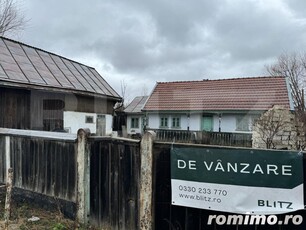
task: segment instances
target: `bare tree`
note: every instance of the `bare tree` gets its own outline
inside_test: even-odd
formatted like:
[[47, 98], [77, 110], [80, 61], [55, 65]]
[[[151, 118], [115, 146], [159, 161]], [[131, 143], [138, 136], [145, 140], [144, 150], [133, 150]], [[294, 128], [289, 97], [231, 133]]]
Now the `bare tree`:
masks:
[[141, 96], [147, 96], [148, 94], [148, 89], [146, 85], [144, 83], [141, 91]]
[[290, 87], [295, 109], [295, 115], [299, 125], [302, 129], [302, 133], [298, 133], [303, 137], [300, 142], [304, 144], [306, 141], [305, 132], [306, 134], [306, 113], [305, 104], [304, 91], [306, 80], [306, 53], [302, 54], [298, 54], [294, 53], [295, 54], [284, 54], [279, 57], [276, 63], [272, 65], [267, 67], [268, 72], [272, 75], [282, 76], [286, 77], [289, 81]]
[[123, 101], [122, 99], [123, 106], [126, 106], [127, 100], [128, 102], [127, 95], [127, 84], [124, 79], [122, 80], [121, 81], [121, 94]]
[[14, 0], [0, 0], [0, 35], [3, 36], [7, 34], [8, 33], [17, 32], [15, 31], [23, 30], [26, 23], [26, 21], [25, 17], [18, 8], [18, 6]]
[[273, 76], [282, 76], [286, 77], [289, 81], [290, 86], [295, 108], [296, 111], [300, 113], [304, 113], [305, 109], [304, 94], [304, 90], [306, 79], [306, 53], [302, 55], [299, 55], [295, 53], [293, 54], [282, 54], [278, 59], [276, 63], [272, 65], [266, 67], [268, 72]]
[[122, 99], [121, 102], [117, 103], [115, 107], [116, 111], [120, 111], [124, 110], [128, 102], [127, 97], [127, 83], [123, 80], [125, 79], [121, 80], [121, 95]]

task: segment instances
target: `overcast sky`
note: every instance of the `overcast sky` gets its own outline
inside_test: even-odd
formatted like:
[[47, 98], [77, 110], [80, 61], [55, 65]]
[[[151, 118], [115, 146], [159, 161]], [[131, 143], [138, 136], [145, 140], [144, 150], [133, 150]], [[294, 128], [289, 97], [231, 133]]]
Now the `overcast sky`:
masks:
[[121, 95], [121, 84], [123, 80], [127, 87], [127, 100], [131, 101], [136, 96], [151, 92], [156, 82], [190, 80], [231, 78], [267, 75], [265, 65], [272, 64], [281, 53], [288, 53], [306, 51], [306, 1], [300, 0], [193, 0], [186, 1], [178, 0], [72, 0], [17, 0], [20, 4], [25, 15], [29, 20], [26, 29], [17, 35], [16, 39], [27, 44], [46, 50], [77, 61], [95, 68], [117, 92]]

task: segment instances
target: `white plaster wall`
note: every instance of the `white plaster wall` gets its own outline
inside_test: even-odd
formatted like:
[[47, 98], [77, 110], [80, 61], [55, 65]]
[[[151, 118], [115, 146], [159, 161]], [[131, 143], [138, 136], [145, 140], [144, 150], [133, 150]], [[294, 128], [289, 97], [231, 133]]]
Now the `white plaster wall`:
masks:
[[195, 131], [200, 131], [201, 129], [201, 120], [202, 114], [192, 114], [190, 115], [189, 124], [190, 130]]
[[106, 122], [106, 128], [105, 132], [107, 132], [104, 134], [108, 135], [112, 135], [113, 130], [112, 126], [113, 128], [113, 116], [108, 114], [105, 114]]
[[[94, 113], [85, 113], [70, 111], [64, 111], [64, 129], [68, 129], [70, 133], [74, 133], [75, 134], [77, 133], [78, 129], [83, 128], [89, 128], [91, 132], [92, 133], [96, 133], [96, 114]], [[93, 116], [93, 122], [95, 123], [85, 123], [85, 117], [87, 116]]]
[[[221, 120], [221, 132], [235, 132], [236, 130], [236, 119], [235, 115], [222, 115]], [[219, 131], [219, 116], [214, 116], [214, 131], [217, 132]]]
[[[234, 115], [224, 115], [226, 116], [222, 116], [221, 121], [221, 125], [220, 123], [222, 133], [223, 132], [234, 132], [236, 128], [236, 120]], [[189, 120], [190, 126], [190, 130], [197, 131], [201, 131], [202, 119], [202, 113], [198, 113], [197, 115], [196, 113], [190, 115], [190, 122]], [[214, 132], [218, 132], [219, 130], [219, 115], [214, 115], [213, 118], [213, 130]]]
[[[127, 118], [127, 133], [130, 134], [142, 133], [143, 122], [143, 118], [142, 115], [128, 115]], [[139, 120], [139, 128], [131, 128], [131, 118], [138, 118]]]
[[[237, 123], [236, 117], [239, 116], [245, 116], [248, 120], [250, 128], [251, 130], [252, 124], [252, 120], [254, 115], [250, 114], [229, 114], [225, 115], [223, 114], [221, 118], [221, 132], [245, 132], [243, 131], [237, 131], [236, 128], [237, 126], [236, 121]], [[214, 127], [214, 131], [218, 131], [219, 125], [219, 117], [214, 117], [214, 125], [217, 125], [215, 126]], [[248, 132], [248, 131], [244, 131], [247, 132]], [[251, 134], [251, 131], [249, 131], [250, 132]]]
[[[168, 121], [168, 128], [171, 129], [172, 123], [172, 117], [180, 117], [180, 129], [178, 130], [187, 130], [189, 124], [190, 130], [198, 130], [199, 124], [200, 124], [200, 120], [199, 115], [190, 115], [190, 117], [188, 120], [187, 114], [167, 114], [162, 116], [167, 116], [169, 120]], [[156, 114], [149, 114], [147, 115], [148, 119], [148, 123], [147, 128], [154, 129], [159, 129], [160, 122], [160, 118], [161, 114]]]
[[[203, 117], [202, 113], [192, 113], [191, 115], [190, 113], [190, 117], [188, 120], [187, 114], [182, 114], [180, 115], [181, 119], [181, 130], [187, 130], [188, 125], [189, 123], [189, 129], [193, 131], [201, 131], [202, 115]], [[240, 131], [236, 131], [236, 118], [237, 116], [241, 116], [243, 114], [222, 114], [220, 126], [221, 128], [221, 132], [238, 132]], [[159, 129], [160, 119], [160, 114], [156, 113], [154, 114], [148, 114], [149, 122], [147, 128], [155, 129]], [[218, 116], [217, 114], [213, 116], [213, 131], [218, 133], [219, 129], [219, 114]], [[169, 119], [169, 129], [171, 129], [171, 121], [172, 115], [171, 114], [167, 114], [167, 115]], [[248, 117], [250, 123], [251, 125], [252, 119], [252, 115], [250, 114], [246, 114], [244, 115]], [[178, 116], [178, 114], [174, 115], [173, 116]]]
[[[69, 111], [64, 111], [64, 129], [68, 129], [70, 133], [72, 133], [76, 134], [79, 129], [82, 128], [89, 128], [91, 133], [96, 133], [96, 126], [97, 114], [93, 113], [88, 113]], [[105, 115], [106, 125], [106, 135], [111, 135], [112, 133], [112, 115]], [[93, 116], [93, 123], [85, 123], [85, 117], [88, 116]]]
[[[188, 118], [186, 114], [181, 114], [183, 115], [174, 115], [175, 117], [179, 116], [181, 121], [180, 122], [180, 130], [187, 130], [189, 121], [190, 121], [190, 118], [188, 122]], [[171, 122], [172, 124], [172, 119], [170, 116], [170, 126], [172, 125]]]
[[153, 129], [158, 129], [159, 127], [159, 114], [148, 114], [148, 123], [147, 128], [150, 129], [148, 128]]

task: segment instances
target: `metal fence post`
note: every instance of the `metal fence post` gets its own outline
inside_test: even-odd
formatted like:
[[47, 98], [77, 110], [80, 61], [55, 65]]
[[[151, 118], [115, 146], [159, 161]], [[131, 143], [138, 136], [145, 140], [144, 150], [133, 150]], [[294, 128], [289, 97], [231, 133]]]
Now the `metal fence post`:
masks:
[[153, 210], [154, 206], [153, 199], [153, 144], [155, 136], [155, 133], [151, 131], [147, 131], [142, 138], [141, 143], [140, 149], [141, 153], [141, 162], [140, 185], [140, 193], [139, 216], [139, 228], [142, 230], [150, 230], [154, 229], [154, 215]]
[[90, 129], [79, 129], [77, 135], [77, 199], [77, 215], [76, 215], [78, 223], [87, 224], [88, 222], [88, 218], [90, 206], [89, 202], [90, 190], [89, 185], [90, 187], [90, 168], [89, 163], [90, 165], [89, 158], [90, 156], [88, 146], [87, 139], [90, 134]]

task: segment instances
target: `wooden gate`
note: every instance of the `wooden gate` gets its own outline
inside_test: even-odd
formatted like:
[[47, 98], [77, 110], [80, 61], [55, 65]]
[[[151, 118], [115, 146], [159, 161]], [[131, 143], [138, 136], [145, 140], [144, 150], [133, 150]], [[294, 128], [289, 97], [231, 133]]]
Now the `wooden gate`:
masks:
[[140, 167], [140, 158], [139, 141], [135, 141], [131, 140], [127, 141], [117, 140], [119, 139], [103, 138], [89, 138], [90, 158], [90, 213], [89, 222], [95, 225], [99, 226], [103, 229], [128, 229], [138, 229], [138, 202]]

